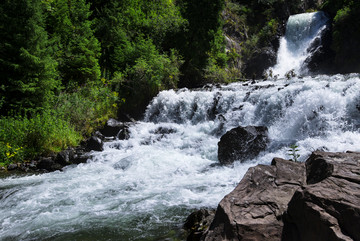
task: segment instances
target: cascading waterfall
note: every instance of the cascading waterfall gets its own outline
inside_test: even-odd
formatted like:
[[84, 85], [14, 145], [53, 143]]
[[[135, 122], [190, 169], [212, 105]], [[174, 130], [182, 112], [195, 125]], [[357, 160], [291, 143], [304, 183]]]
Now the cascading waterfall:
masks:
[[307, 70], [305, 61], [312, 53], [310, 49], [313, 43], [318, 40], [321, 40], [321, 35], [328, 26], [329, 20], [325, 14], [326, 13], [319, 11], [321, 12], [305, 13], [290, 16], [286, 26], [286, 34], [280, 40], [280, 45], [277, 56], [277, 64], [268, 70], [274, 76], [284, 77], [287, 72], [292, 71], [298, 75], [307, 75]]
[[[61, 172], [34, 175], [16, 176], [0, 179], [0, 240], [161, 240], [178, 235], [171, 230], [179, 230], [187, 215], [195, 209], [203, 207], [216, 207], [220, 200], [235, 187], [249, 167], [260, 163], [269, 164], [273, 157], [290, 158], [288, 151], [290, 145], [295, 144], [299, 146], [300, 161], [304, 161], [313, 150], [320, 149], [334, 151], [360, 151], [360, 74], [322, 76], [262, 81], [255, 83], [245, 82], [216, 87], [211, 87], [195, 90], [184, 89], [163, 91], [148, 106], [144, 120], [130, 126], [130, 140], [117, 140], [106, 143], [104, 152], [91, 152], [92, 157], [87, 163], [67, 167]], [[230, 166], [219, 166], [217, 158], [217, 144], [222, 134], [239, 125], [262, 125], [268, 127], [271, 143], [268, 148], [256, 158], [243, 163], [236, 162]]]

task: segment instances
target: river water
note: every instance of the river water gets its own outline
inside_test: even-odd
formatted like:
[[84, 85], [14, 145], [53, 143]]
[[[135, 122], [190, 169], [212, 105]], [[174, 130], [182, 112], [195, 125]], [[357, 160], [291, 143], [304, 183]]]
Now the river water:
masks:
[[[289, 145], [297, 144], [299, 151], [299, 160], [304, 161], [312, 151], [319, 149], [330, 151], [360, 151], [360, 74], [327, 76], [296, 77], [289, 80], [280, 78], [273, 80], [236, 83], [222, 86], [209, 86], [196, 90], [181, 89], [177, 91], [171, 90], [161, 92], [149, 105], [144, 120], [130, 126], [130, 140], [118, 140], [106, 143], [104, 152], [91, 152], [91, 159], [86, 163], [67, 167], [62, 171], [43, 174], [10, 177], [0, 179], [0, 240], [166, 240], [183, 239], [180, 230], [185, 219], [193, 210], [204, 207], [216, 208], [221, 199], [235, 187], [249, 167], [259, 164], [269, 164], [274, 157], [289, 158]], [[230, 166], [219, 166], [217, 158], [217, 144], [222, 134], [235, 127], [249, 125], [268, 126], [271, 142], [267, 149], [256, 158], [242, 163], [236, 162]]]
[[[357, 73], [349, 75], [319, 76], [268, 81], [237, 83], [219, 87], [212, 87], [196, 90], [162, 91], [149, 105], [144, 121], [138, 122], [130, 128], [131, 136], [129, 140], [119, 140], [106, 143], [104, 152], [94, 152], [88, 163], [67, 167], [61, 172], [0, 179], [0, 240], [161, 240], [167, 237], [177, 237], [180, 228], [186, 217], [192, 210], [203, 207], [215, 208], [221, 199], [234, 188], [249, 167], [260, 163], [269, 164], [273, 157], [290, 158], [287, 151], [292, 143], [299, 146], [300, 161], [304, 161], [311, 152], [317, 149], [333, 151], [360, 151], [360, 77]], [[256, 159], [226, 167], [219, 166], [217, 158], [217, 144], [222, 134], [238, 125], [263, 125], [268, 127], [271, 140], [270, 146]]]

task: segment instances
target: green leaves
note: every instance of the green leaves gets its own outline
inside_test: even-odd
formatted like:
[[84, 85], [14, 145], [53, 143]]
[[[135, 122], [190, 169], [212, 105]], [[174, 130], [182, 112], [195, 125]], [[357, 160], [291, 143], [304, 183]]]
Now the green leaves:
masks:
[[294, 144], [290, 146], [288, 151], [288, 155], [291, 156], [293, 161], [298, 162], [298, 158], [300, 157], [300, 154], [297, 153], [301, 150], [299, 150], [297, 145]]
[[50, 32], [56, 48], [56, 58], [59, 64], [59, 69], [63, 84], [66, 86], [80, 86], [85, 84], [90, 81], [94, 81], [100, 78], [100, 68], [98, 63], [98, 59], [100, 55], [100, 45], [94, 34], [92, 27], [93, 22], [89, 18], [91, 14], [90, 9], [90, 5], [84, 0], [54, 0], [51, 4], [52, 11], [49, 13], [48, 18], [49, 34]]
[[6, 87], [6, 91], [0, 90], [0, 95], [3, 96], [3, 104], [0, 113], [5, 114], [11, 110], [16, 110], [43, 107], [47, 106], [47, 100], [52, 98], [52, 91], [59, 87], [59, 82], [55, 79], [56, 75], [56, 63], [52, 57], [52, 50], [45, 29], [45, 25], [43, 19], [43, 8], [40, 0], [24, 0], [14, 1], [4, 0], [0, 7], [0, 13], [5, 14], [0, 20], [1, 31], [0, 29], [0, 41], [3, 45], [0, 49], [0, 71], [4, 80], [2, 82]]

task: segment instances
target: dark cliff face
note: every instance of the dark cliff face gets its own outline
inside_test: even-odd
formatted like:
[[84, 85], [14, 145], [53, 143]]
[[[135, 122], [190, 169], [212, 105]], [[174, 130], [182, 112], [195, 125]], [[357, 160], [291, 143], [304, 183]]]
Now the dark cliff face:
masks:
[[332, 39], [331, 48], [334, 52], [334, 66], [338, 69], [338, 73], [360, 72], [360, 62], [359, 58], [360, 48], [360, 1], [344, 1], [326, 0], [321, 9], [329, 14], [332, 19]]

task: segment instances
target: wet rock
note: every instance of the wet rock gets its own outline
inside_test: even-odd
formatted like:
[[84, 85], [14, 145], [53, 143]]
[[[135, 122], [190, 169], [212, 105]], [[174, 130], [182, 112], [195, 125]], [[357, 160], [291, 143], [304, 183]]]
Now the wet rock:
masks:
[[10, 164], [7, 166], [7, 170], [10, 171], [18, 169], [18, 165], [16, 164]]
[[177, 130], [173, 128], [169, 127], [161, 127], [157, 128], [154, 132], [154, 134], [158, 134], [163, 135], [172, 134], [177, 132]]
[[334, 153], [315, 151], [306, 162], [307, 181], [307, 185], [297, 191], [294, 195], [289, 204], [287, 214], [285, 215], [284, 240], [302, 241], [309, 240], [360, 240], [360, 153]]
[[238, 127], [231, 130], [222, 136], [218, 144], [218, 158], [221, 164], [230, 164], [237, 160], [244, 162], [245, 160], [255, 158], [260, 152], [265, 150], [269, 142], [268, 132], [267, 127], [257, 126], [249, 126], [245, 127]]
[[258, 79], [262, 78], [264, 71], [270, 67], [275, 65], [277, 56], [276, 55], [276, 50], [270, 47], [261, 49], [255, 51], [246, 63], [245, 65], [244, 72], [245, 76], [248, 78]]
[[75, 153], [74, 154], [74, 149], [70, 148], [67, 149], [58, 153], [55, 159], [55, 162], [58, 163], [63, 166], [70, 165]]
[[98, 137], [97, 136], [93, 136], [89, 138], [86, 142], [85, 147], [86, 151], [90, 151], [94, 150], [95, 151], [103, 151], [103, 144], [102, 140]]
[[210, 225], [215, 215], [215, 209], [201, 209], [197, 211], [195, 211], [188, 216], [183, 227], [188, 233], [187, 241], [198, 241]]
[[77, 149], [76, 152], [73, 157], [71, 161], [72, 164], [76, 164], [85, 163], [90, 159], [91, 159], [91, 155], [89, 153], [82, 149]]
[[122, 140], [130, 138], [129, 137], [129, 125], [128, 123], [124, 123], [111, 118], [110, 118], [105, 125], [100, 131], [101, 134], [106, 137], [116, 137]]
[[332, 33], [330, 19], [325, 29], [321, 33], [320, 37], [316, 38], [309, 48], [308, 47], [307, 52], [311, 53], [308, 58], [304, 62], [305, 71], [306, 69], [312, 74], [334, 73], [333, 67], [332, 67], [335, 56], [335, 54], [331, 47], [332, 43]]
[[201, 239], [204, 240], [281, 240], [282, 230], [283, 226], [282, 217], [287, 208], [287, 205], [295, 191], [305, 184], [305, 167], [303, 163], [298, 163], [285, 160], [276, 157], [272, 162], [272, 166], [260, 165], [249, 169], [237, 187], [221, 201], [217, 209], [215, 217], [209, 229]]
[[37, 168], [41, 170], [52, 171], [60, 170], [64, 167], [58, 163], [56, 163], [52, 157], [43, 157], [42, 159], [41, 157], [37, 164]]

